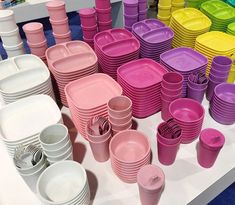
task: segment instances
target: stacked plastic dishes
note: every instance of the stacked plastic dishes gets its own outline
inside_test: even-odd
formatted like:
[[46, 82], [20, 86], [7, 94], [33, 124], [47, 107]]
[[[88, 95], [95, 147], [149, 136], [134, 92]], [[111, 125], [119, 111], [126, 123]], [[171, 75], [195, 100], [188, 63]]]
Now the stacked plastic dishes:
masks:
[[183, 0], [172, 0], [171, 6], [172, 4], [171, 11], [172, 12], [173, 12], [177, 10], [182, 9], [185, 7], [185, 1]]
[[178, 124], [172, 119], [169, 119], [167, 122], [163, 122], [158, 125], [157, 130], [157, 134], [156, 138], [157, 138], [158, 155], [158, 159], [160, 162], [161, 163], [165, 165], [169, 165], [173, 164], [176, 158], [177, 153], [180, 147], [181, 140], [182, 136], [182, 130]]
[[157, 18], [161, 21], [166, 25], [169, 25], [170, 20], [171, 16], [171, 7], [172, 1], [170, 0], [159, 0], [158, 5], [158, 9]]
[[31, 144], [24, 146], [23, 145], [16, 148], [15, 154], [13, 159], [17, 170], [20, 174], [26, 183], [31, 189], [34, 192], [36, 192], [36, 183], [38, 179], [41, 174], [47, 167], [47, 163], [46, 158], [41, 149], [42, 148], [40, 148], [34, 145]]
[[223, 56], [217, 56], [213, 58], [212, 62], [209, 76], [209, 80], [208, 87], [206, 95], [207, 99], [210, 101], [212, 97], [214, 92], [214, 88], [219, 84], [227, 81], [231, 68], [233, 62], [232, 61], [229, 57]]
[[68, 18], [66, 14], [65, 2], [60, 0], [55, 0], [57, 1], [49, 1], [46, 5], [49, 15], [49, 19], [52, 26], [53, 34], [54, 37], [57, 44], [65, 42], [71, 41], [71, 32], [69, 27]]
[[150, 163], [151, 153], [151, 149], [149, 141], [147, 136], [142, 133], [138, 131], [132, 130], [126, 130], [120, 132], [113, 136], [110, 142], [109, 148], [110, 152], [111, 165], [114, 172], [118, 177], [120, 179], [124, 182], [129, 183], [137, 183], [137, 174], [140, 169], [144, 166]]
[[68, 106], [66, 98], [64, 89], [65, 85], [74, 80], [76, 80], [92, 74], [98, 72], [98, 62], [97, 57], [92, 48], [86, 43], [82, 41], [73, 41], [69, 42], [63, 43], [53, 46], [47, 49], [46, 53], [47, 63], [48, 61], [48, 66], [56, 82], [59, 92], [60, 99], [63, 105]]
[[226, 32], [226, 31], [228, 24], [229, 24], [235, 21], [235, 9], [231, 6], [222, 1], [218, 0], [209, 0], [211, 1], [207, 1], [201, 4], [200, 10], [211, 19], [212, 23], [211, 30], [220, 31]]
[[232, 6], [233, 7], [235, 7], [235, 1], [233, 0], [226, 0], [225, 2]]
[[190, 143], [196, 139], [199, 135], [200, 134], [204, 118], [205, 112], [203, 106], [198, 102], [192, 99], [186, 98], [179, 98], [181, 99], [177, 99], [171, 103], [169, 107], [169, 111], [171, 115], [175, 122], [179, 125], [182, 130], [182, 134], [181, 143]]
[[110, 0], [95, 0], [95, 8], [97, 13], [98, 27], [99, 31], [101, 31], [108, 30], [112, 28], [112, 12]]
[[227, 26], [226, 34], [227, 33], [235, 36], [235, 22], [231, 23]]
[[119, 132], [124, 130], [131, 129], [132, 125], [132, 100], [125, 96], [118, 96], [113, 98], [108, 102], [108, 117], [110, 124], [111, 122], [112, 130], [114, 135]]
[[235, 79], [235, 64], [233, 64], [230, 71], [227, 82], [230, 83], [234, 83]]
[[15, 57], [9, 58], [0, 62], [0, 94], [5, 104], [11, 103], [25, 97], [33, 95], [41, 94], [45, 94], [51, 96], [54, 100], [54, 94], [51, 81], [50, 74], [46, 65], [42, 61], [41, 59], [36, 56], [29, 54], [17, 56]]
[[203, 100], [204, 96], [206, 89], [207, 91], [208, 83], [208, 78], [204, 75], [206, 74], [202, 73], [198, 72], [200, 73], [194, 73], [190, 74], [188, 78], [187, 89], [187, 98], [190, 98], [195, 100], [199, 102], [200, 104]]
[[107, 105], [108, 101], [114, 97], [122, 95], [122, 88], [117, 82], [107, 75], [102, 73], [98, 73], [70, 82], [65, 88], [65, 92], [69, 107], [70, 112], [74, 123], [76, 127], [80, 134], [86, 138], [85, 128], [89, 120], [93, 117], [98, 115], [101, 116], [106, 117], [108, 116]]
[[235, 52], [235, 36], [230, 35], [219, 31], [213, 31], [206, 33], [197, 37], [195, 45], [195, 49], [204, 55], [208, 58], [208, 66], [206, 71], [206, 75], [208, 76], [210, 72], [210, 66], [213, 58], [220, 55], [222, 56], [226, 56], [231, 57]]
[[148, 5], [148, 1], [146, 0], [138, 0], [138, 21], [141, 21], [147, 19]]
[[87, 175], [85, 170], [83, 166], [77, 162], [68, 160], [64, 161], [61, 161], [54, 164], [47, 168], [40, 176], [37, 182], [36, 188], [38, 197], [44, 204], [53, 205], [90, 205], [90, 192]]
[[122, 86], [124, 95], [131, 99], [132, 103], [132, 112], [134, 117], [140, 118], [144, 118], [149, 116], [161, 110], [161, 83], [163, 75], [168, 72], [165, 67], [154, 61], [150, 59], [144, 58], [143, 59], [135, 60], [125, 64], [119, 67], [117, 73], [118, 73], [117, 82]]
[[73, 150], [72, 145], [67, 127], [65, 125], [61, 124], [52, 124], [54, 125], [50, 125], [44, 129], [40, 132], [39, 137], [40, 144], [47, 159], [50, 164], [52, 164], [59, 161], [66, 160], [72, 160], [73, 158]]
[[181, 98], [182, 96], [183, 80], [184, 80], [183, 76], [179, 73], [175, 72], [171, 72], [164, 74], [162, 79], [161, 86], [161, 118], [165, 121], [171, 118], [169, 111], [169, 106], [171, 102], [178, 98]]
[[81, 25], [83, 33], [83, 38], [85, 42], [89, 44], [93, 49], [94, 47], [94, 42], [93, 38], [97, 32], [98, 30], [97, 22], [96, 11], [94, 8], [84, 8], [86, 9], [81, 9], [79, 10], [79, 14], [81, 22]]
[[135, 38], [133, 34], [125, 29], [121, 29], [117, 28], [118, 29], [113, 29], [106, 31], [101, 32], [96, 35], [95, 34], [94, 41], [95, 53], [97, 54], [99, 65], [102, 71], [110, 76], [115, 79], [117, 78], [117, 68], [122, 65], [132, 60], [138, 59], [139, 57], [140, 44], [138, 40]]
[[181, 9], [176, 11], [172, 13], [172, 16], [170, 22], [170, 27], [174, 32], [173, 47], [182, 47], [182, 46], [194, 48], [196, 38], [200, 35], [209, 31], [210, 29], [211, 24], [211, 20], [199, 10], [192, 8], [184, 8], [186, 9]]
[[186, 98], [187, 88], [188, 77], [192, 72], [195, 73], [200, 72], [205, 73], [207, 66], [208, 61], [207, 58], [198, 52], [190, 48], [186, 47], [179, 47], [181, 48], [176, 48], [168, 51], [160, 55], [160, 63], [168, 69], [168, 71], [177, 72], [183, 75], [184, 79], [183, 83], [182, 96]]
[[0, 13], [0, 34], [4, 49], [5, 49], [8, 56], [9, 57], [11, 57], [23, 54], [25, 53], [23, 46], [23, 43], [19, 33], [19, 30], [16, 24], [14, 13], [12, 10], [1, 10]]
[[123, 1], [124, 9], [124, 25], [127, 30], [132, 31], [132, 25], [136, 23], [137, 21], [138, 23], [138, 15], [139, 17], [138, 10], [138, 0], [125, 0]]
[[53, 99], [46, 95], [36, 95], [24, 98], [12, 103], [5, 106], [0, 110], [0, 120], [1, 138], [5, 144], [9, 152], [10, 156], [13, 156], [15, 152], [15, 148], [21, 145], [27, 145], [32, 144], [37, 146], [40, 144], [38, 136], [42, 129], [52, 124], [62, 122], [62, 118], [60, 110]]
[[109, 143], [112, 136], [112, 130], [111, 125], [108, 120], [107, 118], [100, 116], [96, 116], [92, 118], [88, 121], [88, 122], [85, 129], [87, 139], [88, 139], [91, 149], [92, 152], [95, 160], [99, 162], [103, 162], [107, 161], [110, 157], [109, 150]]
[[172, 41], [173, 41], [174, 33], [170, 28], [166, 26], [160, 21], [156, 19], [149, 19], [135, 23], [132, 27], [132, 31], [133, 33], [139, 41], [141, 46], [140, 49], [140, 54], [141, 58], [150, 58], [154, 60], [159, 62], [160, 58], [160, 54], [161, 54], [171, 49]]
[[221, 124], [227, 125], [231, 125], [235, 123], [235, 84], [223, 83], [221, 84], [220, 84], [215, 87], [213, 96], [210, 102], [210, 105], [209, 112], [213, 119]]

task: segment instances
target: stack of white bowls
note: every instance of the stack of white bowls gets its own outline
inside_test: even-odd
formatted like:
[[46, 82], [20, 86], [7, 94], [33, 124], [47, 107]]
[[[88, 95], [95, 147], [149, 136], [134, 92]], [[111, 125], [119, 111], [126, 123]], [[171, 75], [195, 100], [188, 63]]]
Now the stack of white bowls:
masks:
[[66, 159], [72, 160], [73, 158], [73, 150], [68, 130], [66, 126], [62, 124], [55, 124], [47, 127], [43, 130], [42, 131], [39, 136], [39, 140], [44, 153], [46, 156], [49, 163], [52, 164], [59, 161], [68, 160]]
[[43, 203], [49, 205], [90, 205], [90, 191], [87, 177], [86, 172], [82, 165], [73, 161], [67, 160], [65, 161], [57, 162], [46, 169], [41, 175], [38, 180], [36, 188], [37, 190], [37, 194]]
[[14, 15], [14, 12], [11, 10], [1, 10], [0, 13], [0, 34], [3, 44], [4, 49], [5, 49], [8, 56], [9, 57], [20, 55], [25, 53], [22, 40], [20, 36], [18, 27], [17, 27]]

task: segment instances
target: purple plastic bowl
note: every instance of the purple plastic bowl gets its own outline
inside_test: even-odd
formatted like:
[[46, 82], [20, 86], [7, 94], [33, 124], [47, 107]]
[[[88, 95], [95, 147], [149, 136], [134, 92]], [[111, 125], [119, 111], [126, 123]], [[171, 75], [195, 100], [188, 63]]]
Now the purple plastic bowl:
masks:
[[212, 66], [219, 70], [226, 70], [226, 71], [230, 70], [232, 64], [232, 60], [228, 57], [224, 56], [215, 56], [212, 61]]
[[223, 83], [221, 84], [216, 86], [214, 90], [216, 96], [222, 100], [228, 103], [235, 105], [235, 84]]
[[212, 109], [209, 109], [209, 113], [214, 120], [219, 123], [225, 125], [231, 125], [235, 123], [235, 121], [231, 121], [217, 115], [212, 111], [210, 110]]

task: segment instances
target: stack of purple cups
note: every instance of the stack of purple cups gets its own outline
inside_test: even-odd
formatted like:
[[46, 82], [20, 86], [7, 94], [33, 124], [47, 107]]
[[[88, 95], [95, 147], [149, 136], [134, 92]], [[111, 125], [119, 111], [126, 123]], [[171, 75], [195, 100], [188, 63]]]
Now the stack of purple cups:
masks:
[[83, 33], [83, 38], [85, 42], [89, 44], [93, 49], [94, 47], [94, 42], [93, 38], [97, 32], [98, 30], [96, 15], [96, 10], [92, 8], [83, 8], [85, 9], [80, 9], [79, 12], [81, 23], [81, 25]]
[[147, 10], [148, 12], [147, 4], [147, 0], [138, 0], [138, 21], [141, 21], [147, 19]]
[[211, 68], [209, 76], [208, 88], [206, 93], [206, 97], [208, 101], [210, 101], [213, 95], [214, 89], [216, 86], [222, 83], [227, 81], [231, 67], [233, 62], [232, 61], [229, 57], [223, 56], [215, 56], [212, 61]]
[[99, 31], [101, 31], [108, 30], [112, 28], [112, 12], [110, 0], [95, 0], [95, 4], [96, 6], [95, 8], [97, 13], [98, 25]]
[[53, 36], [55, 37], [56, 44], [71, 41], [71, 32], [69, 27], [68, 18], [66, 14], [65, 3], [64, 1], [57, 0], [55, 1], [49, 1], [46, 5], [48, 10], [50, 23], [51, 23], [53, 32]]
[[171, 116], [169, 112], [169, 107], [170, 103], [176, 99], [181, 98], [182, 94], [183, 77], [180, 73], [174, 72], [170, 72], [165, 74], [164, 73], [163, 78], [161, 84], [161, 100], [162, 104], [161, 111], [161, 116], [164, 121], [166, 121], [171, 118]]
[[204, 73], [196, 73], [194, 74], [190, 74], [188, 78], [187, 87], [187, 98], [190, 98], [195, 100], [199, 102], [200, 104], [203, 100], [204, 96], [206, 89], [207, 91], [208, 83], [208, 79], [205, 75]]
[[124, 6], [124, 18], [125, 28], [130, 31], [132, 31], [132, 25], [136, 23], [137, 21], [138, 23], [138, 0], [123, 0]]

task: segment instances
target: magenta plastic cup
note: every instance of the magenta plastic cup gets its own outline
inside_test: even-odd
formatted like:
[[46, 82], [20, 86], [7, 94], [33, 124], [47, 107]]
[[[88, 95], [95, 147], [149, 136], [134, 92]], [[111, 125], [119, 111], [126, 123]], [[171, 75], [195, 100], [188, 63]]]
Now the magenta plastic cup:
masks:
[[44, 42], [46, 40], [43, 29], [43, 25], [41, 23], [37, 22], [31, 22], [33, 23], [28, 23], [26, 24], [22, 27], [27, 39], [27, 41], [33, 44], [38, 44], [36, 43]]
[[158, 161], [159, 160], [161, 164], [165, 165], [169, 165], [173, 164], [176, 158], [177, 153], [180, 146], [180, 140], [178, 143], [174, 144], [168, 144], [164, 143], [157, 138], [158, 157]]
[[93, 50], [94, 48], [94, 42], [93, 38], [91, 39], [86, 39], [84, 36], [83, 38], [84, 42], [86, 42]]
[[162, 84], [163, 86], [169, 89], [178, 89], [182, 87], [184, 78], [183, 77], [180, 73], [174, 72], [169, 72], [163, 75]]
[[95, 0], [95, 7], [99, 9], [107, 9], [111, 7], [110, 0]]
[[165, 121], [166, 121], [171, 118], [171, 115], [169, 111], [169, 106], [171, 102], [172, 101], [167, 101], [162, 98], [161, 113], [161, 118]]
[[107, 30], [112, 29], [112, 20], [108, 22], [98, 22], [98, 25], [99, 31], [103, 31]]
[[208, 128], [203, 130], [200, 135], [200, 139], [198, 144], [197, 155], [198, 162], [201, 166], [205, 168], [209, 168], [213, 166], [217, 158], [217, 157], [225, 142], [225, 138], [223, 134], [219, 131], [215, 129], [212, 128]]
[[98, 21], [103, 22], [107, 22], [112, 20], [111, 11], [111, 7], [107, 9], [100, 9], [96, 8]]
[[98, 26], [96, 25], [92, 27], [88, 27], [80, 26], [82, 27], [83, 35], [86, 39], [93, 39], [94, 35], [95, 36], [98, 31]]
[[204, 96], [205, 92], [207, 89], [207, 87], [203, 89], [198, 89], [191, 87], [189, 83], [187, 85], [187, 97], [195, 100], [199, 102], [200, 103], [202, 103]]
[[64, 19], [67, 18], [65, 6], [65, 2], [63, 1], [57, 0], [55, 1], [49, 1], [46, 5], [46, 6], [48, 10], [49, 16], [51, 20], [59, 21]]
[[124, 14], [130, 15], [134, 15], [138, 14], [138, 0], [125, 0], [123, 1], [124, 5]]
[[42, 57], [40, 56], [44, 56], [46, 51], [48, 47], [47, 45], [47, 41], [45, 40], [46, 41], [36, 44], [32, 44], [28, 42], [27, 42], [31, 52], [33, 54]]
[[53, 33], [53, 35], [55, 38], [56, 44], [58, 44], [71, 41], [72, 40], [71, 37], [71, 31], [68, 32], [68, 33], [61, 35], [60, 35]]
[[138, 5], [138, 9], [139, 11], [143, 11], [147, 9], [147, 1], [142, 1], [144, 2], [139, 2]]
[[64, 19], [59, 21], [55, 21], [51, 19], [49, 19], [52, 26], [53, 33], [57, 34], [58, 35], [62, 35], [68, 33], [70, 30], [68, 22], [68, 18], [66, 18]]
[[133, 24], [137, 22], [138, 22], [138, 14], [134, 15], [128, 15], [124, 14], [124, 17], [125, 25], [129, 27], [132, 27]]
[[80, 17], [81, 23], [82, 26], [87, 27], [92, 27], [96, 25], [97, 23], [96, 14], [96, 10], [93, 8], [83, 8], [85, 9], [80, 9], [78, 12]]
[[225, 71], [229, 71], [231, 68], [233, 62], [232, 61], [229, 57], [223, 56], [215, 56], [212, 61], [212, 66], [218, 70]]
[[221, 83], [217, 82], [212, 81], [214, 80], [209, 79], [208, 86], [206, 92], [206, 97], [208, 101], [210, 101], [213, 95], [215, 87]]
[[210, 79], [216, 82], [222, 82], [220, 83], [225, 82], [226, 82], [228, 78], [228, 74], [227, 76], [221, 76], [223, 77], [219, 76], [213, 75], [214, 74], [210, 72], [209, 77]]
[[182, 87], [181, 87], [178, 89], [169, 89], [163, 86], [165, 85], [161, 84], [161, 88], [162, 92], [167, 94], [170, 95], [177, 95], [182, 94]]
[[169, 101], [173, 101], [174, 100], [182, 97], [182, 93], [180, 93], [176, 95], [171, 95], [170, 93], [170, 95], [163, 92], [163, 90], [161, 90], [161, 97], [166, 100]]
[[140, 200], [142, 205], [154, 205], [158, 204], [160, 198], [163, 190], [164, 190], [165, 181], [165, 177], [164, 173], [161, 168], [155, 165], [145, 165], [138, 171], [137, 178], [137, 184], [138, 184]]

